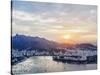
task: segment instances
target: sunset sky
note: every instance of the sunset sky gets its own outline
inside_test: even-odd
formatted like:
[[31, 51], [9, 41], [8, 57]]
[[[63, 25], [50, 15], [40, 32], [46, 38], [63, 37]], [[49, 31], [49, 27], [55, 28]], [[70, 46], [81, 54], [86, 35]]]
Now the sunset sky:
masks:
[[91, 5], [82, 5], [70, 4], [46, 3], [37, 2], [19, 1], [13, 1], [12, 9], [13, 7], [12, 14], [12, 35], [15, 35], [16, 33], [25, 35], [36, 36], [44, 38], [62, 43], [91, 43], [96, 44], [97, 36], [97, 17], [97, 6]]

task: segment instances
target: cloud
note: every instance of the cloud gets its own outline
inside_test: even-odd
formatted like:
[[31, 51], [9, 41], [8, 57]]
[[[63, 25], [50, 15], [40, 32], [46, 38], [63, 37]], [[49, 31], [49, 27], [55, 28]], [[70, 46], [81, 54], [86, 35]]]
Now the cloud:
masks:
[[[12, 16], [13, 34], [16, 33], [26, 34], [36, 36], [44, 37], [48, 39], [52, 39], [56, 40], [59, 35], [62, 35], [68, 33], [79, 33], [77, 34], [81, 36], [83, 35], [87, 37], [88, 38], [93, 36], [89, 36], [91, 35], [96, 35], [96, 25], [97, 11], [96, 6], [80, 5], [64, 4], [47, 3], [33, 2], [17, 2], [13, 5]], [[92, 40], [95, 39], [94, 37]]]
[[25, 21], [29, 21], [33, 20], [33, 15], [27, 13], [22, 11], [14, 10], [13, 9], [12, 14], [13, 19], [16, 19]]

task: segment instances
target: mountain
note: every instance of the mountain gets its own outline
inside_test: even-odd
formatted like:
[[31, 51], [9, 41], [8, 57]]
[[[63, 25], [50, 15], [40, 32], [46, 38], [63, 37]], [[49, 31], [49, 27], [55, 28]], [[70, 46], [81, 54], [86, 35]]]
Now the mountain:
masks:
[[84, 43], [78, 44], [72, 45], [74, 44], [60, 44], [56, 42], [48, 40], [44, 38], [37, 37], [33, 37], [29, 36], [16, 34], [15, 36], [12, 36], [12, 49], [18, 49], [19, 50], [28, 49], [32, 50], [30, 49], [43, 49], [54, 48], [58, 48], [58, 47], [63, 48], [74, 49], [78, 49], [76, 48], [83, 50], [97, 50], [97, 46], [93, 45], [89, 43]]
[[89, 43], [84, 43], [80, 44], [78, 44], [77, 43], [76, 48], [78, 48], [86, 50], [97, 50], [97, 46], [94, 45]]
[[33, 49], [46, 48], [56, 48], [59, 44], [53, 41], [50, 41], [43, 38], [38, 37], [34, 37], [22, 35], [17, 34], [14, 36], [12, 36], [12, 48], [15, 49], [20, 49], [18, 50], [27, 49]]

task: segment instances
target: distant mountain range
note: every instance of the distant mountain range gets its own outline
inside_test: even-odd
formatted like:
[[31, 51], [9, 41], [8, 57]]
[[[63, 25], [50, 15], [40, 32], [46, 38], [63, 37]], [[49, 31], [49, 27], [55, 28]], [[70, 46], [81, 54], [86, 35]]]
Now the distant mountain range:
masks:
[[38, 37], [34, 37], [22, 35], [16, 34], [16, 35], [12, 37], [12, 48], [15, 49], [33, 49], [46, 48], [56, 48], [59, 44], [55, 42], [47, 40], [48, 39]]
[[15, 36], [12, 36], [12, 49], [20, 49], [18, 50], [27, 49], [39, 49], [43, 48], [41, 49], [48, 48], [59, 48], [57, 47], [64, 48], [78, 48], [85, 49], [96, 50], [97, 48], [98, 47], [88, 43], [77, 44], [75, 45], [67, 44], [60, 44], [56, 42], [48, 40], [44, 38], [37, 37], [33, 37], [29, 36], [16, 34]]

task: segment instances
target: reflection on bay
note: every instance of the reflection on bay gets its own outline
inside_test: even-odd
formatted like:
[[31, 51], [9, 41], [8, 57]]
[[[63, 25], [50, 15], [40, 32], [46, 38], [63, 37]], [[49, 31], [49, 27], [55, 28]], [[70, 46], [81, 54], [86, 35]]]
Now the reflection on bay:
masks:
[[22, 62], [12, 66], [12, 72], [15, 74], [24, 74], [33, 73], [37, 73], [52, 72], [57, 72], [68, 71], [72, 71], [87, 70], [93, 70], [97, 68], [97, 64], [70, 64], [64, 63], [53, 61], [52, 57], [50, 56], [35, 56], [31, 57]]

